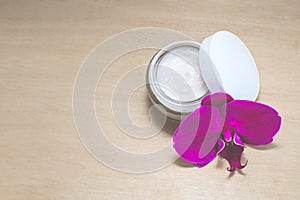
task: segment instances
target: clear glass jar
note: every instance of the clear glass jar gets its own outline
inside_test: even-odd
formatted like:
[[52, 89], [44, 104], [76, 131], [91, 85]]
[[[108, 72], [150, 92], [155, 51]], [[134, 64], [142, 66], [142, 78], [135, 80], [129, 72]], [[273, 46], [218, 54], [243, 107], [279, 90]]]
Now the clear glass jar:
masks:
[[200, 43], [192, 41], [178, 41], [165, 47], [156, 53], [149, 64], [146, 75], [147, 88], [149, 96], [153, 104], [160, 104], [162, 107], [167, 113], [168, 117], [173, 119], [180, 120], [188, 114], [200, 106], [200, 102], [203, 96], [207, 95], [208, 90], [204, 81], [202, 78], [199, 63], [199, 57]]

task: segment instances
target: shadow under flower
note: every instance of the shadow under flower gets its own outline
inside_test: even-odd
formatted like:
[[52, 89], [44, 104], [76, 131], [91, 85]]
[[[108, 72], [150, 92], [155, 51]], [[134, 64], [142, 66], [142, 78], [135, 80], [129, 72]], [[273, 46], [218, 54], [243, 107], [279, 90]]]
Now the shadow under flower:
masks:
[[234, 175], [236, 171], [231, 171], [233, 172], [230, 172], [227, 178], [228, 179], [229, 179], [234, 176]]
[[216, 167], [216, 168], [221, 169], [219, 168], [224, 168], [224, 162], [225, 162], [222, 158], [218, 156], [217, 158]]
[[192, 163], [187, 162], [184, 160], [180, 158], [178, 158], [174, 163], [178, 166], [187, 168], [196, 167], [196, 165]]
[[241, 175], [246, 176], [246, 173], [241, 169], [237, 169], [236, 171]]
[[259, 150], [267, 150], [277, 148], [280, 146], [276, 143], [268, 143], [270, 144], [259, 146], [255, 146], [247, 144], [248, 147]]
[[228, 177], [226, 178], [229, 179], [235, 175], [237, 171], [238, 173], [239, 174], [243, 176], [245, 176], [248, 174], [244, 173], [245, 172], [241, 169], [237, 169], [229, 173]]

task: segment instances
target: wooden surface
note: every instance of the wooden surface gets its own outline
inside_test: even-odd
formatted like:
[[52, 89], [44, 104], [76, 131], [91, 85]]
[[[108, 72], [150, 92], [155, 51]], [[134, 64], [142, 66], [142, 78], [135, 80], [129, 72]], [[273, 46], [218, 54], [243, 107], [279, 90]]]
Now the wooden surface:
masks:
[[[20, 1], [0, 0], [0, 160], [0, 198], [5, 200], [16, 199], [71, 199], [261, 199], [299, 199], [300, 132], [300, 98], [300, 0], [264, 1], [223, 0], [203, 1], [173, 1], [169, 0], [161, 1], [70, 1], [66, 0], [54, 1]], [[253, 54], [259, 68], [261, 79], [261, 92], [258, 100], [277, 108], [283, 118], [282, 128], [272, 144], [262, 149], [247, 147], [244, 153], [245, 158], [249, 160], [248, 166], [240, 173], [230, 174], [226, 171], [227, 163], [223, 160], [217, 159], [203, 169], [195, 168], [179, 160], [165, 169], [152, 173], [137, 175], [124, 173], [113, 170], [96, 161], [83, 147], [76, 132], [72, 114], [72, 89], [76, 74], [82, 62], [91, 49], [111, 35], [133, 28], [147, 26], [155, 26], [174, 29], [184, 33], [199, 41], [218, 30], [230, 30], [239, 36], [247, 45]], [[173, 136], [166, 131], [148, 140], [136, 140], [125, 135], [117, 128], [111, 116], [110, 97], [112, 89], [123, 73], [138, 65], [147, 63], [155, 52], [151, 50], [142, 50], [122, 57], [107, 70], [103, 77], [104, 87], [98, 89], [96, 95], [96, 104], [97, 116], [105, 122], [106, 135], [116, 146], [134, 152], [147, 152], [152, 151], [169, 142]], [[148, 123], [148, 102], [145, 88], [141, 88], [130, 99], [130, 110], [132, 118], [139, 126]]]

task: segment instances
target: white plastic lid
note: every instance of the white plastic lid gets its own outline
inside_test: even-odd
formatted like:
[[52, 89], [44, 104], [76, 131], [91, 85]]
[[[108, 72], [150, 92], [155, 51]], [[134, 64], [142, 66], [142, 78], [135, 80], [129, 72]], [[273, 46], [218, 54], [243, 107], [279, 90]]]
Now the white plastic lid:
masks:
[[243, 42], [235, 35], [227, 31], [220, 31], [203, 40], [199, 53], [199, 62], [202, 76], [210, 92], [212, 93], [221, 91], [230, 94], [235, 99], [255, 100], [257, 98], [259, 91], [259, 76], [255, 61], [249, 50]]

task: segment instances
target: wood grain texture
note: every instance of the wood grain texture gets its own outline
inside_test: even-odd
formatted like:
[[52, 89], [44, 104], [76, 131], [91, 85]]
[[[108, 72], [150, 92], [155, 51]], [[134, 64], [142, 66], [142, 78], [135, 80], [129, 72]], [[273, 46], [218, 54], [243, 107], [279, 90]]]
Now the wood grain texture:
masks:
[[[69, 0], [51, 1], [21, 1], [0, 0], [0, 160], [0, 198], [5, 200], [20, 199], [71, 199], [237, 199], [299, 199], [300, 122], [300, 4], [300, 0], [260, 0], [246, 1], [242, 0], [184, 1], [177, 0], [149, 1], [110, 1], [106, 0], [74, 1]], [[226, 171], [227, 162], [217, 159], [203, 169], [192, 167], [180, 160], [165, 169], [152, 173], [140, 175], [121, 173], [108, 168], [95, 160], [83, 147], [76, 132], [72, 114], [72, 89], [76, 74], [83, 60], [93, 47], [112, 35], [132, 28], [154, 26], [175, 29], [188, 35], [199, 41], [218, 30], [230, 30], [239, 36], [247, 45], [253, 54], [259, 68], [261, 79], [261, 92], [258, 100], [271, 105], [278, 109], [283, 118], [282, 127], [273, 144], [264, 149], [246, 148], [244, 153], [249, 162], [243, 173], [237, 173], [232, 176]], [[138, 65], [147, 63], [155, 51], [145, 50], [129, 54], [116, 61], [103, 76], [103, 87], [98, 88], [96, 95], [96, 108], [99, 119], [104, 120], [109, 139], [117, 146], [133, 152], [141, 151], [146, 152], [152, 151], [169, 142], [173, 136], [166, 131], [148, 140], [135, 140], [128, 137], [118, 130], [111, 116], [110, 101], [112, 89], [123, 73]], [[130, 99], [130, 113], [138, 125], [146, 125], [149, 120], [147, 116], [149, 103], [146, 99], [146, 89], [141, 87]]]

